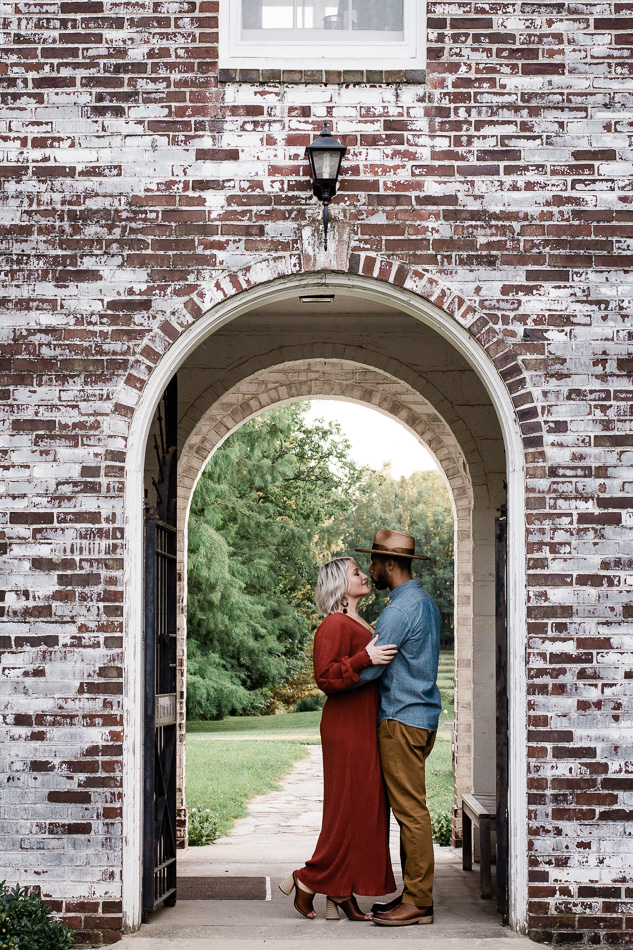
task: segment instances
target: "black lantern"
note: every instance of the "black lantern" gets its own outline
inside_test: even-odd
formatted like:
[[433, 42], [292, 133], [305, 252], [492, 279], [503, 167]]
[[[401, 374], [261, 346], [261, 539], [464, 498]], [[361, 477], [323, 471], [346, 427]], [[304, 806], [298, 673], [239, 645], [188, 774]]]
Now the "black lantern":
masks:
[[328, 204], [336, 193], [337, 181], [342, 158], [346, 151], [346, 147], [333, 137], [325, 120], [324, 126], [320, 134], [311, 144], [306, 147], [306, 156], [310, 163], [310, 168], [313, 181], [313, 193], [323, 204], [324, 242], [324, 249], [327, 249], [328, 209]]

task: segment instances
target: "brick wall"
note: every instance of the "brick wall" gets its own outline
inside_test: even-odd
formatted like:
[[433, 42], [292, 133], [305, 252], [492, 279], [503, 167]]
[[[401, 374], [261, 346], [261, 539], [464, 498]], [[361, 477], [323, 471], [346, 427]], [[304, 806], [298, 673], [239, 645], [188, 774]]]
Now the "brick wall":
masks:
[[512, 348], [537, 396], [546, 443], [527, 446], [529, 591], [530, 927], [536, 936], [561, 942], [631, 944], [633, 884], [626, 822], [633, 817], [630, 719], [632, 527], [630, 256], [633, 11], [629, 2], [430, 2], [427, 80], [393, 74], [388, 82], [217, 82], [217, 1], [24, 0], [3, 6], [1, 234], [5, 282], [0, 320], [2, 427], [0, 540], [3, 683], [1, 714], [9, 761], [0, 855], [7, 878], [35, 884], [86, 940], [112, 940], [121, 928], [122, 612], [124, 427], [111, 426], [114, 395], [139, 352], [152, 357], [152, 331], [184, 324], [184, 304], [202, 285], [259, 257], [298, 251], [302, 225], [319, 219], [302, 152], [327, 116], [349, 149], [333, 214], [352, 225], [351, 252], [369, 252], [427, 270], [479, 307]]

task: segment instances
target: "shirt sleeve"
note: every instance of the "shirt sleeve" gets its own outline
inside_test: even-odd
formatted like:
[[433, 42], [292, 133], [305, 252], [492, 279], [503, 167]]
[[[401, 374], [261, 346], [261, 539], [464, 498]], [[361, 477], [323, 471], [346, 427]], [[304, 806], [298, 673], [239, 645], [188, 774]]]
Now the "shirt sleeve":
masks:
[[[376, 624], [375, 631], [378, 637], [377, 645], [395, 644], [399, 650], [401, 645], [408, 636], [408, 625], [406, 615], [396, 604], [387, 607], [380, 615]], [[359, 686], [379, 678], [389, 666], [385, 665], [371, 665], [361, 671], [359, 678]]]
[[349, 652], [350, 637], [343, 622], [332, 616], [332, 620], [327, 619], [320, 625], [315, 636], [313, 657], [315, 681], [320, 689], [328, 695], [342, 691], [359, 683], [359, 672], [372, 663], [365, 648], [350, 657]]

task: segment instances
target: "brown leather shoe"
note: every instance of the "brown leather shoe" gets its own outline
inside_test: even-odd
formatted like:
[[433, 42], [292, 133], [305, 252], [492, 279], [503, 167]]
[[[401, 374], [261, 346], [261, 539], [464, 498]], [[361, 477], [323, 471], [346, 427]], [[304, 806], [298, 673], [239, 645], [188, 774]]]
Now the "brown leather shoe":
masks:
[[372, 919], [375, 924], [387, 926], [404, 926], [414, 924], [433, 924], [433, 906], [427, 907], [419, 907], [405, 902], [401, 902], [390, 911], [375, 914]]
[[388, 902], [383, 903], [377, 902], [372, 905], [371, 910], [372, 914], [387, 912], [398, 906], [402, 900], [402, 895], [399, 895]]

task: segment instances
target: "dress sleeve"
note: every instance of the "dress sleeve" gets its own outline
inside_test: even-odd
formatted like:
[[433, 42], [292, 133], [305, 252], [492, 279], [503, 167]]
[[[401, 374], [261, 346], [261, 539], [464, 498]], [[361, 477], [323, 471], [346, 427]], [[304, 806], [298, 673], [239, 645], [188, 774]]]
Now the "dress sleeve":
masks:
[[349, 657], [350, 635], [343, 620], [331, 614], [319, 627], [315, 635], [313, 656], [315, 681], [320, 689], [328, 695], [344, 690], [359, 682], [359, 671], [372, 664], [365, 648]]

